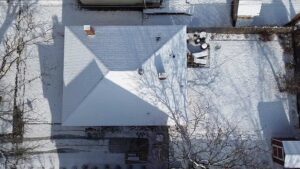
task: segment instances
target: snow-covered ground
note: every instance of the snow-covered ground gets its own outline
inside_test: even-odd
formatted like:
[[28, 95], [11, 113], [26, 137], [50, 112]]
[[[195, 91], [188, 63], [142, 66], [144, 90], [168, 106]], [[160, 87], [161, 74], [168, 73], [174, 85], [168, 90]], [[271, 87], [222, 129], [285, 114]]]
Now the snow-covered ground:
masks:
[[289, 76], [290, 71], [286, 71], [285, 62], [293, 57], [289, 54], [285, 54], [277, 38], [272, 41], [264, 42], [260, 40], [258, 35], [229, 35], [215, 34], [213, 40], [209, 41], [211, 51], [210, 54], [210, 68], [189, 68], [189, 95], [192, 103], [199, 102], [205, 105], [212, 107], [215, 113], [219, 114], [223, 118], [239, 126], [242, 130], [254, 132], [264, 139], [269, 139], [277, 136], [279, 137], [290, 136], [294, 134], [294, 127], [298, 127], [295, 96], [279, 91], [282, 84], [280, 78], [285, 75]]

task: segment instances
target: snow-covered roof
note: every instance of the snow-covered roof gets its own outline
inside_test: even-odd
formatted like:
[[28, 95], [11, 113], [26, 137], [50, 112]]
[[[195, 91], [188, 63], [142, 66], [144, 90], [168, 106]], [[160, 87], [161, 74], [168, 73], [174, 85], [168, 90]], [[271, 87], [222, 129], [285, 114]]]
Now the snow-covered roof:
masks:
[[287, 168], [300, 168], [300, 141], [283, 141], [283, 145], [285, 154], [285, 158], [284, 167]]
[[[159, 89], [167, 87], [166, 85], [172, 84], [173, 89], [180, 95], [180, 87], [174, 87], [186, 83], [185, 77], [186, 65], [186, 26], [94, 26], [96, 35], [92, 36], [87, 36], [83, 29], [83, 26], [67, 26], [65, 30], [64, 63], [64, 84], [63, 97], [62, 124], [68, 126], [103, 126], [154, 125], [167, 125], [168, 121], [168, 110], [164, 105], [160, 104], [154, 93], [149, 88], [155, 86]], [[157, 65], [158, 60], [163, 65], [168, 78], [162, 81], [158, 80], [158, 70]], [[138, 71], [141, 67], [144, 71], [144, 75], [139, 75]], [[177, 85], [174, 85], [175, 81], [170, 77], [175, 77]]]
[[262, 2], [261, 0], [239, 0], [237, 16], [240, 17], [252, 17], [259, 16], [261, 10]]

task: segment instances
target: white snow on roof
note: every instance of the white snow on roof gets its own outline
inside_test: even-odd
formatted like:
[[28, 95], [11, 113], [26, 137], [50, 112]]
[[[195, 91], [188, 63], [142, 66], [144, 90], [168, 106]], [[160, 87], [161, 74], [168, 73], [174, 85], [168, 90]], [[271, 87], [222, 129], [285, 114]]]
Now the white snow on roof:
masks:
[[[70, 26], [65, 28], [64, 69], [63, 110], [62, 117], [63, 125], [70, 126], [115, 126], [138, 125], [166, 125], [168, 122], [167, 108], [160, 104], [155, 95], [149, 88], [151, 86], [165, 87], [170, 84], [175, 85], [172, 76], [181, 81], [176, 81], [178, 86], [185, 83], [186, 59], [186, 26], [95, 26], [96, 36], [87, 36], [83, 29], [83, 26]], [[166, 73], [171, 77], [163, 81], [159, 80], [157, 75], [156, 62], [156, 57], [161, 57]], [[142, 76], [138, 74], [138, 68], [143, 68], [144, 72]], [[180, 92], [180, 87], [173, 88]]]
[[300, 141], [283, 141], [283, 145], [285, 154], [285, 160], [284, 167], [287, 168], [300, 168]]
[[262, 2], [261, 0], [240, 0], [238, 6], [238, 14], [237, 12], [238, 17], [252, 17], [259, 16], [261, 10]]

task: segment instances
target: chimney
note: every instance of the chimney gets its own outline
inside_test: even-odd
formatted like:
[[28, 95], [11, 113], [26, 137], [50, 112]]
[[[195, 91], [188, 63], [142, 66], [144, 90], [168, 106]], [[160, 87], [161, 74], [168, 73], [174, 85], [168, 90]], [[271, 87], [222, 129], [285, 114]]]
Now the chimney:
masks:
[[87, 35], [95, 35], [95, 31], [93, 27], [90, 25], [84, 25], [84, 31], [85, 31]]

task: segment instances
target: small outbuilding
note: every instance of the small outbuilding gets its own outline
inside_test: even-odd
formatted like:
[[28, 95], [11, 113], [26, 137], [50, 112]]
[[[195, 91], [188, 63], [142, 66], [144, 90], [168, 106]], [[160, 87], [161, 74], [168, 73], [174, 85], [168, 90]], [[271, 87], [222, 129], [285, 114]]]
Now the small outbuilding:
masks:
[[289, 138], [288, 139], [284, 138], [273, 138], [272, 140], [272, 144], [273, 156], [272, 154], [273, 160], [274, 162], [284, 167], [285, 168], [294, 168], [292, 169], [300, 168], [300, 140], [293, 139]]
[[260, 15], [260, 13], [262, 5], [262, 0], [233, 0], [233, 4], [232, 13], [233, 22], [234, 26], [239, 27], [250, 26], [252, 23], [254, 18]]
[[126, 7], [143, 8], [147, 8], [160, 7], [161, 4], [163, 0], [79, 0], [82, 5], [88, 7]]

